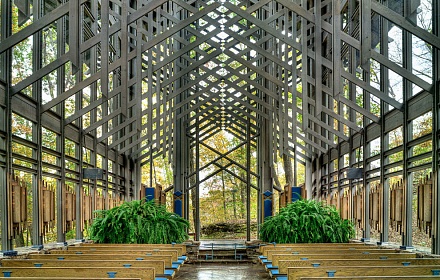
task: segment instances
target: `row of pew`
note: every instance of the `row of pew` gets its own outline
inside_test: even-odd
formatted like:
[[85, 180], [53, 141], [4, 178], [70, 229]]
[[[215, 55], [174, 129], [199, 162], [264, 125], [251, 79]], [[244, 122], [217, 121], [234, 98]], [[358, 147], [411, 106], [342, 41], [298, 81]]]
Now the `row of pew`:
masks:
[[385, 248], [381, 246], [368, 245], [364, 243], [342, 243], [340, 244], [267, 244], [260, 247], [260, 253], [259, 260], [265, 267], [271, 277], [277, 280], [318, 280], [331, 278], [334, 279], [360, 279], [364, 280], [387, 279], [440, 279], [440, 258], [421, 256], [415, 253], [398, 249]]
[[62, 249], [51, 250], [44, 254], [40, 253], [30, 254], [23, 258], [7, 258], [1, 259], [1, 270], [0, 279], [12, 279], [33, 280], [44, 279], [49, 280], [53, 279], [74, 280], [95, 280], [113, 278], [128, 280], [162, 280], [173, 279], [186, 260], [186, 246], [181, 244], [104, 244], [82, 243], [74, 246], [68, 246]]

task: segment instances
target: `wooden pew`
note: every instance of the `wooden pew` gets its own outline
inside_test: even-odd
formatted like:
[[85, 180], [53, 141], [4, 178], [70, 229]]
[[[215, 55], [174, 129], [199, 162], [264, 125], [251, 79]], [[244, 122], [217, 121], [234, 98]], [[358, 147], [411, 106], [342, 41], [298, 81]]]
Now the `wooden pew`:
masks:
[[400, 250], [390, 249], [370, 249], [370, 250], [350, 248], [351, 249], [309, 249], [309, 250], [300, 248], [302, 249], [296, 249], [293, 251], [287, 250], [268, 250], [264, 253], [266, 258], [260, 258], [260, 263], [265, 264], [272, 263], [273, 255], [283, 253], [288, 254], [288, 253], [296, 255], [304, 255], [305, 258], [309, 254], [313, 254], [315, 253], [331, 255], [335, 254], [346, 255], [366, 254], [385, 253], [397, 253], [401, 252]]
[[272, 255], [272, 265], [270, 268], [267, 264], [266, 269], [268, 270], [271, 277], [279, 276], [283, 276], [287, 275], [287, 268], [290, 265], [285, 262], [294, 261], [309, 261], [315, 263], [319, 260], [323, 261], [332, 259], [337, 260], [345, 260], [349, 261], [353, 259], [362, 260], [366, 260], [374, 262], [378, 262], [389, 259], [391, 260], [395, 259], [404, 260], [408, 261], [415, 260], [417, 256], [415, 253], [387, 253], [383, 254], [318, 254], [303, 255], [283, 254], [279, 254]]
[[92, 251], [97, 250], [101, 251], [101, 250], [105, 251], [122, 250], [132, 251], [141, 250], [153, 250], [157, 249], [162, 250], [177, 250], [178, 256], [182, 256], [186, 254], [186, 246], [181, 244], [177, 244], [173, 245], [169, 244], [82, 244], [78, 246], [68, 246], [67, 249], [69, 251], [88, 251], [88, 250]]
[[72, 277], [72, 275], [78, 278], [91, 278], [95, 277], [102, 278], [109, 278], [110, 273], [116, 273], [118, 278], [138, 278], [142, 280], [156, 280], [154, 267], [133, 267], [129, 268], [119, 267], [118, 268], [112, 267], [63, 267], [61, 270], [60, 267], [47, 267], [43, 268], [27, 267], [0, 267], [0, 275], [7, 277], [4, 273], [9, 273], [11, 277], [40, 277], [44, 278], [49, 277], [54, 277], [58, 278], [65, 277]]
[[300, 260], [306, 258], [312, 260], [339, 259], [372, 259], [378, 261], [382, 259], [406, 259], [410, 261], [417, 258], [416, 253], [386, 253], [382, 254], [378, 253], [372, 254], [341, 254], [310, 254], [304, 255], [282, 254], [276, 254], [272, 255], [272, 266], [279, 266], [279, 260]]
[[173, 262], [178, 260], [178, 254], [177, 250], [128, 250], [130, 251], [124, 250], [102, 251], [95, 250], [93, 251], [82, 251], [60, 250], [52, 250], [51, 249], [50, 254], [57, 255], [79, 254], [77, 255], [96, 254], [107, 255], [116, 254], [123, 255], [140, 256], [144, 256], [149, 254], [154, 255], [172, 255], [173, 258]]
[[[434, 279], [440, 279], [440, 276], [426, 275], [423, 275], [419, 276], [355, 276], [337, 277], [333, 277], [330, 279], [339, 280], [345, 280], [349, 279], [362, 280], [377, 280], [381, 279], [388, 280], [401, 280], [399, 279], [408, 280], [413, 280]], [[300, 277], [301, 280], [327, 280], [330, 278], [326, 277]]]
[[371, 253], [397, 253], [402, 251], [398, 249], [379, 249], [375, 248], [371, 249], [361, 248], [363, 249], [353, 248], [342, 249], [338, 248], [333, 249], [327, 248], [294, 248], [296, 249], [290, 248], [286, 249], [278, 248], [279, 249], [266, 250], [264, 254], [270, 260], [271, 255], [282, 252], [286, 253], [297, 254], [311, 254], [315, 253], [326, 254], [344, 254], [342, 253], [351, 254], [368, 252]]
[[266, 250], [276, 248], [282, 247], [287, 248], [305, 247], [314, 248], [318, 247], [319, 248], [327, 248], [325, 247], [332, 248], [380, 248], [380, 247], [376, 245], [372, 245], [364, 243], [296, 243], [276, 244], [272, 244], [270, 243], [265, 245], [261, 245], [259, 248], [259, 252], [262, 253]]
[[[104, 256], [106, 260], [119, 260], [127, 262], [127, 261], [144, 260], [163, 260], [165, 263], [165, 268], [168, 269], [173, 268], [171, 269], [177, 269], [180, 268], [172, 265], [173, 257], [172, 255], [138, 255], [112, 254], [108, 254]], [[33, 260], [36, 262], [47, 260], [103, 260], [103, 254], [86, 254], [82, 255], [72, 254], [61, 255], [55, 254], [29, 254], [27, 260]]]
[[181, 266], [188, 259], [186, 255], [187, 253], [187, 245], [174, 243], [172, 244], [119, 244], [97, 243], [81, 243], [77, 245], [70, 246], [67, 248], [74, 247], [82, 247], [98, 249], [99, 248], [121, 248], [126, 250], [151, 249], [153, 250], [158, 249], [164, 250], [162, 249], [174, 249], [178, 250], [178, 261]]
[[270, 244], [262, 246], [260, 246], [259, 251], [262, 255], [266, 250], [272, 250], [280, 248], [335, 248], [339, 249], [360, 248], [365, 248], [378, 249], [382, 248], [382, 247], [375, 245], [367, 245], [363, 243], [294, 243], [290, 244], [288, 243], [286, 244], [275, 244], [277, 245]]
[[407, 259], [411, 260], [417, 257], [416, 253], [405, 253], [388, 253], [358, 254], [306, 254], [302, 255], [284, 254], [276, 254], [272, 255], [272, 263], [274, 266], [278, 266], [280, 260], [297, 260], [306, 259], [314, 260], [337, 259], [371, 259], [375, 260], [388, 259]]
[[20, 260], [3, 259], [1, 262], [2, 267], [71, 267], [112, 267], [150, 267], [154, 268], [156, 276], [159, 277], [174, 278], [175, 274], [175, 270], [165, 270], [165, 262], [162, 260], [142, 260], [138, 261], [134, 260], [130, 261], [122, 260], [107, 260], [109, 259], [93, 260], [86, 259], [80, 260], [38, 260], [28, 259]]
[[[88, 278], [69, 277], [0, 277], [0, 279], [21, 280], [108, 280], [109, 278], [94, 278], [86, 277]], [[118, 278], [118, 280], [140, 280], [140, 278]]]
[[[289, 267], [287, 277], [288, 280], [298, 280], [302, 277], [318, 277], [351, 276], [405, 276], [434, 275], [439, 275], [440, 271], [440, 266], [436, 265], [416, 265], [404, 266], [335, 266], [303, 267]], [[277, 279], [287, 279], [283, 278], [277, 277]]]
[[128, 247], [139, 248], [150, 248], [157, 249], [155, 248], [164, 249], [168, 249], [166, 248], [173, 249], [178, 249], [176, 248], [182, 249], [182, 253], [185, 254], [187, 249], [185, 244], [119, 244], [99, 243], [81, 243], [78, 245], [72, 245], [68, 247], [120, 247], [124, 248]]
[[397, 266], [420, 265], [440, 265], [440, 258], [415, 258], [413, 259], [385, 259], [381, 260], [375, 259], [326, 259], [304, 260], [280, 260], [278, 263], [278, 270], [280, 275], [287, 274], [288, 267], [313, 267], [324, 266], [328, 267], [349, 266]]

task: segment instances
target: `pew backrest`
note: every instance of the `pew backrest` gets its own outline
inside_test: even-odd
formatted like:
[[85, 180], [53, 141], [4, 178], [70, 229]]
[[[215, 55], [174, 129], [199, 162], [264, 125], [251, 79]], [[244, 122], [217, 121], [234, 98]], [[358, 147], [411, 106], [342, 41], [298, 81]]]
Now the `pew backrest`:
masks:
[[9, 273], [11, 277], [72, 277], [72, 274], [79, 278], [91, 278], [95, 277], [102, 278], [112, 278], [108, 276], [113, 272], [119, 278], [139, 278], [142, 280], [155, 280], [155, 272], [154, 268], [148, 267], [133, 267], [129, 268], [101, 267], [63, 267], [62, 269], [59, 267], [47, 267], [43, 268], [27, 267], [0, 267], [0, 275], [5, 276], [5, 273]]
[[5, 259], [1, 261], [2, 267], [43, 267], [41, 268], [50, 267], [150, 267], [154, 268], [156, 274], [165, 274], [165, 262], [162, 260], [144, 260], [140, 261], [132, 260], [134, 261], [114, 260], [17, 260]]
[[128, 247], [145, 248], [160, 248], [165, 249], [167, 248], [172, 249], [176, 249], [178, 248], [182, 249], [185, 253], [187, 245], [185, 244], [119, 244], [99, 243], [81, 243], [78, 245], [72, 245], [68, 247], [72, 247], [74, 246], [81, 247], [120, 247], [124, 248], [128, 246]]
[[435, 275], [440, 272], [440, 266], [426, 265], [413, 265], [411, 266], [336, 266], [303, 267], [289, 267], [287, 275], [289, 280], [298, 280], [302, 277], [316, 277], [314, 276], [323, 277], [356, 276], [402, 276]]
[[[103, 260], [103, 254], [83, 254], [85, 255], [69, 254], [62, 255], [54, 254], [31, 254], [27, 256], [27, 259], [31, 259], [37, 262], [40, 260]], [[107, 254], [104, 258], [111, 261], [116, 260], [126, 261], [145, 260], [164, 260], [166, 268], [172, 266], [173, 256], [171, 255], [150, 255], [148, 256], [144, 254], [140, 255], [111, 254]]]
[[268, 260], [272, 260], [272, 254], [287, 253], [300, 255], [317, 254], [329, 254], [327, 255], [336, 254], [353, 255], [360, 254], [364, 254], [387, 253], [399, 253], [403, 251], [392, 249], [373, 249], [369, 250], [359, 249], [321, 249], [315, 248], [317, 249], [305, 249], [297, 250], [289, 251], [291, 250], [286, 251], [282, 250], [269, 250], [265, 251], [265, 255]]
[[94, 244], [95, 245], [67, 246], [67, 250], [72, 251], [104, 251], [125, 250], [129, 251], [144, 250], [153, 250], [157, 249], [162, 250], [176, 250], [179, 256], [186, 254], [186, 246], [181, 245], [177, 244], [176, 245], [160, 244], [104, 244], [100, 245]]
[[128, 250], [130, 251], [124, 250], [102, 251], [80, 251], [58, 250], [52, 250], [51, 249], [50, 254], [59, 255], [76, 254], [80, 255], [93, 254], [110, 255], [110, 254], [139, 256], [142, 255], [172, 255], [173, 257], [173, 261], [177, 261], [178, 259], [178, 254], [177, 250], [167, 250], [163, 249], [165, 250]]
[[350, 254], [308, 254], [304, 255], [284, 254], [276, 254], [272, 255], [272, 266], [278, 266], [280, 260], [299, 260], [304, 259], [315, 260], [320, 259], [318, 260], [333, 259], [371, 259], [375, 260], [388, 259], [414, 259], [417, 257], [416, 253], [375, 253], [371, 254], [358, 254], [354, 255]]
[[[434, 279], [440, 279], [440, 276], [426, 275], [422, 275], [418, 276], [356, 276], [334, 277], [330, 278], [333, 280], [345, 280], [349, 279], [360, 280], [413, 280]], [[300, 280], [329, 280], [329, 277], [300, 277]]]
[[398, 266], [421, 265], [440, 265], [440, 259], [434, 258], [415, 258], [413, 259], [350, 259], [326, 259], [304, 260], [280, 260], [278, 263], [278, 269], [280, 274], [287, 274], [288, 267], [315, 267], [324, 266], [328, 267], [347, 266]]
[[[87, 279], [88, 280], [108, 280], [108, 277], [104, 278], [94, 278], [86, 277], [88, 278], [80, 277], [49, 277], [45, 276], [47, 277], [0, 277], [0, 279], [19, 280], [83, 280]], [[118, 280], [141, 280], [141, 278], [118, 278]]]
[[287, 247], [285, 248], [293, 247], [291, 248], [300, 247], [307, 247], [312, 248], [317, 247], [322, 248], [326, 247], [337, 248], [351, 248], [349, 247], [358, 248], [366, 248], [364, 247], [373, 248], [379, 248], [379, 247], [375, 245], [371, 245], [364, 243], [297, 243], [277, 244], [273, 244], [269, 243], [267, 244], [262, 245], [258, 248], [260, 253], [267, 249], [281, 247]]

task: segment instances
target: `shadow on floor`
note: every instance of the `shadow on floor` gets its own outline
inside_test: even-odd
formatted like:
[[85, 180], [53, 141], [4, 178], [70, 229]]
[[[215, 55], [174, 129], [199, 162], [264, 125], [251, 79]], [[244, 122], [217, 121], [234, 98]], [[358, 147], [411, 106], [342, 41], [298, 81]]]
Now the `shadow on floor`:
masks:
[[247, 263], [226, 263], [222, 264], [214, 263], [198, 263], [194, 264], [185, 264], [180, 270], [175, 278], [176, 279], [206, 280], [210, 279], [227, 280], [231, 280], [270, 279], [269, 275], [265, 270], [263, 266], [259, 264]]

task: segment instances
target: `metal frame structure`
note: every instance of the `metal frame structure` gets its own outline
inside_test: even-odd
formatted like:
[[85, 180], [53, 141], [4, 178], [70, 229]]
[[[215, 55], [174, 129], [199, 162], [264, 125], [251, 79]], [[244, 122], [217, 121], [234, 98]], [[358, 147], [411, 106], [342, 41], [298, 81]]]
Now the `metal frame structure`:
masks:
[[[433, 179], [433, 252], [440, 253], [439, 203], [439, 90], [440, 8], [437, 1], [423, 0], [260, 0], [109, 0], [1, 0], [0, 9], [0, 185], [10, 185], [8, 174], [25, 173], [32, 177], [33, 208], [38, 209], [39, 179], [50, 178], [56, 182], [58, 211], [64, 210], [63, 185], [68, 184], [76, 189], [76, 219], [81, 220], [84, 189], [92, 195], [98, 190], [107, 198], [110, 192], [124, 201], [137, 198], [141, 181], [140, 167], [163, 155], [174, 165], [174, 193], [187, 194], [193, 187], [197, 194], [203, 180], [198, 156], [205, 140], [224, 130], [241, 140], [240, 146], [246, 147], [246, 165], [239, 164], [225, 154], [215, 151], [219, 156], [208, 164], [217, 166], [215, 173], [228, 172], [228, 166], [234, 165], [246, 171], [247, 221], [250, 225], [250, 188], [256, 188], [261, 211], [261, 193], [273, 192], [273, 166], [277, 156], [285, 154], [294, 159], [294, 166], [305, 165], [307, 195], [321, 200], [348, 192], [352, 195], [361, 188], [367, 195], [373, 181], [384, 185], [382, 218], [385, 225], [389, 223], [390, 180], [397, 176], [403, 177], [405, 186], [405, 213], [411, 213], [414, 173], [431, 168]], [[11, 249], [8, 189], [2, 186], [0, 198], [2, 249]], [[427, 113], [432, 115], [432, 131], [419, 137], [414, 132], [414, 123]], [[401, 245], [412, 246], [412, 215], [406, 214]], [[104, 179], [86, 180], [81, 170], [88, 167], [103, 168]], [[33, 211], [33, 243], [42, 244], [38, 211]], [[357, 181], [346, 178], [347, 168], [364, 168], [363, 178]], [[16, 132], [12, 123], [18, 119], [27, 124], [32, 133]], [[364, 221], [369, 219], [369, 199], [364, 195]], [[29, 60], [29, 69], [16, 69], [18, 59]], [[400, 146], [391, 143], [392, 131], [403, 137]], [[380, 242], [388, 242], [388, 229], [384, 227], [380, 233]], [[364, 222], [363, 239], [370, 239], [370, 226]], [[422, 153], [413, 152], [426, 143], [432, 150]], [[189, 217], [189, 196], [185, 194], [185, 218]], [[15, 153], [17, 145], [31, 152], [26, 155]], [[65, 232], [58, 228], [58, 242], [65, 242]], [[257, 151], [257, 166], [251, 164], [252, 151]], [[46, 133], [52, 135], [55, 145], [46, 144]], [[82, 239], [82, 231], [78, 226], [75, 238]], [[200, 225], [196, 225], [196, 239], [200, 233]], [[60, 214], [56, 223], [61, 224], [64, 217]], [[221, 164], [218, 159], [225, 159], [228, 164]], [[50, 163], [43, 154], [53, 159]]]

